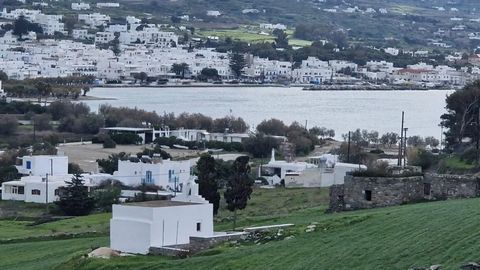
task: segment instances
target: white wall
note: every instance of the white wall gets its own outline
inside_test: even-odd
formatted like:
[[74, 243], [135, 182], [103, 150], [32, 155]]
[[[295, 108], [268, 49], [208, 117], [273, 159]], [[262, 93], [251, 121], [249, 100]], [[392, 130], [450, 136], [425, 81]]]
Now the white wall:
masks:
[[[118, 171], [114, 172], [113, 178], [129, 186], [138, 186], [142, 184], [143, 179], [146, 179], [147, 171], [152, 172], [152, 183], [146, 183], [149, 184], [153, 184], [162, 187], [166, 189], [175, 187], [175, 178], [177, 186], [181, 183], [186, 183], [190, 177], [190, 161], [177, 161], [163, 160], [163, 162], [154, 164], [155, 163], [146, 163], [138, 162], [138, 163], [127, 161], [118, 161]], [[171, 175], [168, 171], [172, 171]]]
[[[26, 156], [22, 157], [22, 165], [16, 167], [20, 174], [30, 175], [37, 176], [46, 176], [46, 174], [51, 175], [51, 171], [53, 168], [53, 175], [68, 175], [68, 156], [51, 156], [41, 155], [39, 156]], [[30, 169], [27, 168], [27, 163], [30, 162]], [[53, 167], [52, 165], [53, 160]]]
[[[110, 243], [112, 249], [130, 253], [147, 254], [150, 247], [157, 247], [181, 244], [189, 244], [189, 236], [213, 236], [213, 209], [211, 204], [198, 204], [164, 207], [147, 207], [130, 205], [114, 205], [113, 208], [112, 218], [110, 222]], [[197, 222], [201, 223], [201, 231], [197, 233]]]

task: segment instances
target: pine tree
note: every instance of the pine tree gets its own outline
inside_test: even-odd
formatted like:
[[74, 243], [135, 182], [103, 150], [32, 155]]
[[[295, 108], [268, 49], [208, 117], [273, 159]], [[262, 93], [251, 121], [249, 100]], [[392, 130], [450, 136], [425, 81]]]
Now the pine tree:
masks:
[[79, 174], [75, 174], [70, 182], [66, 182], [68, 185], [60, 190], [59, 201], [55, 202], [59, 207], [66, 215], [73, 216], [80, 216], [87, 215], [94, 209], [95, 203], [94, 199], [90, 196], [87, 188], [84, 184], [83, 177]]
[[220, 194], [218, 190], [218, 182], [217, 180], [218, 176], [215, 159], [209, 154], [205, 154], [200, 157], [197, 163], [198, 178], [196, 182], [199, 186], [199, 194], [211, 203], [213, 204], [213, 213], [215, 216], [218, 212], [220, 198]]
[[248, 156], [239, 156], [233, 164], [233, 174], [231, 178], [227, 181], [227, 186], [224, 195], [227, 205], [227, 209], [234, 212], [233, 229], [235, 230], [236, 226], [237, 210], [241, 210], [246, 208], [248, 201], [253, 190], [252, 187], [255, 181], [249, 176], [250, 171], [249, 158]]
[[244, 55], [240, 53], [236, 52], [230, 55], [230, 65], [229, 63], [230, 68], [237, 78], [238, 78], [242, 75], [242, 71], [243, 69], [246, 65], [246, 61]]

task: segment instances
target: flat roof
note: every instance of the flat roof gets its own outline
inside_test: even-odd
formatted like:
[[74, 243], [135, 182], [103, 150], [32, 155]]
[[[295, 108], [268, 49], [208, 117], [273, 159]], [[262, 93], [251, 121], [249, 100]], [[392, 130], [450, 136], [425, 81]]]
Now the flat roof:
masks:
[[179, 201], [163, 200], [157, 200], [155, 201], [136, 202], [123, 204], [125, 206], [132, 206], [149, 207], [153, 207], [157, 208], [162, 207], [171, 207], [180, 206], [193, 205], [197, 205], [200, 203], [184, 202]]
[[153, 129], [149, 128], [140, 128], [122, 127], [109, 127], [107, 128], [101, 128], [104, 130], [121, 131], [153, 131]]

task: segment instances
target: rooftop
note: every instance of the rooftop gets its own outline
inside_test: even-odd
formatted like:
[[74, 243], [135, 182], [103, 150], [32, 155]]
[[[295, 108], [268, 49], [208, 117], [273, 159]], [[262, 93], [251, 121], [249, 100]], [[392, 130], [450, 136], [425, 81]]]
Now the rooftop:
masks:
[[155, 201], [137, 202], [124, 204], [124, 206], [132, 206], [149, 207], [153, 207], [155, 208], [166, 207], [184, 206], [191, 205], [198, 205], [198, 203], [185, 202], [166, 200], [157, 200]]
[[101, 128], [104, 130], [121, 131], [133, 131], [137, 132], [142, 131], [152, 131], [152, 129], [150, 128], [140, 128], [122, 127], [110, 127], [106, 128]]

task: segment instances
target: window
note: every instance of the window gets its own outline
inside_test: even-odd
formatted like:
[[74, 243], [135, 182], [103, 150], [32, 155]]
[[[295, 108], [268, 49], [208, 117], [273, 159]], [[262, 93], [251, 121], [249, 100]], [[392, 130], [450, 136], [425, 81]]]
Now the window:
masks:
[[41, 194], [40, 190], [36, 189], [32, 189], [34, 190], [31, 190], [31, 194], [34, 195], [41, 195]]
[[31, 161], [27, 161], [26, 164], [26, 169], [31, 169]]
[[24, 194], [24, 186], [19, 186], [18, 189], [18, 194], [22, 194], [20, 195]]
[[59, 189], [55, 189], [54, 191], [54, 195], [57, 196], [59, 196], [60, 192], [59, 193]]
[[197, 232], [200, 232], [201, 230], [201, 223], [199, 222], [196, 223], [196, 228]]
[[370, 201], [372, 200], [372, 191], [370, 190], [365, 190], [364, 195], [365, 193], [365, 200]]
[[424, 183], [424, 195], [428, 196], [431, 195], [431, 183]]
[[146, 171], [146, 181], [144, 182], [149, 183], [151, 184], [152, 182], [153, 184], [152, 173], [151, 171]]

